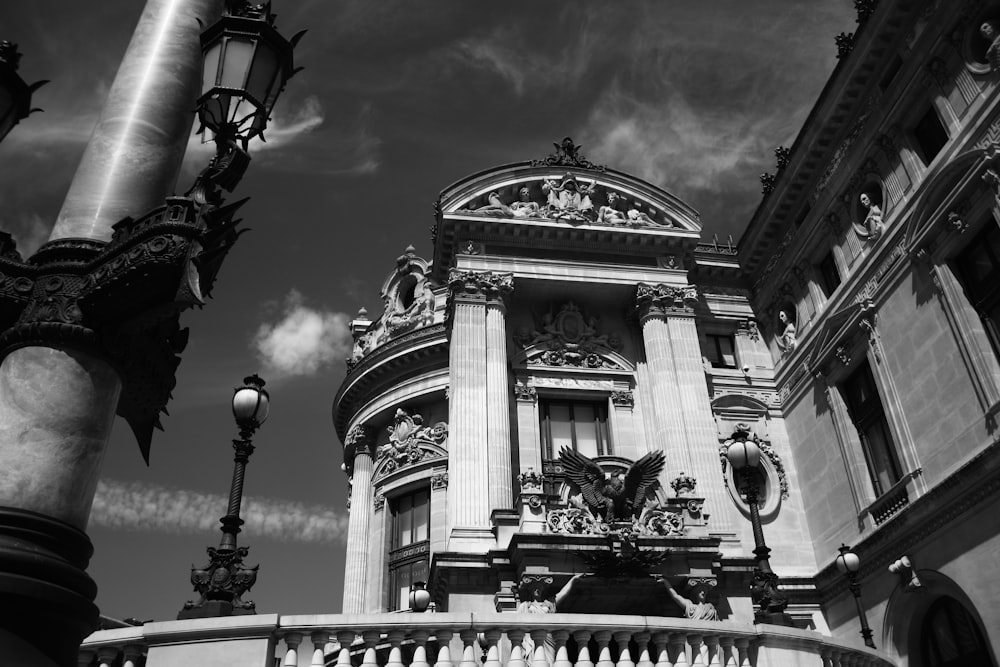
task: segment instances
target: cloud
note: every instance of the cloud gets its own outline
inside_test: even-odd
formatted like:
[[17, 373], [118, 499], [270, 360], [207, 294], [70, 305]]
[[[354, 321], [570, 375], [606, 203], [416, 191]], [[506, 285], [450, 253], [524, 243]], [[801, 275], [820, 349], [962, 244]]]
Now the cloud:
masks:
[[349, 354], [352, 346], [349, 330], [350, 316], [344, 313], [315, 309], [305, 306], [303, 295], [293, 288], [285, 299], [280, 318], [277, 322], [261, 324], [253, 338], [253, 346], [258, 356], [272, 374], [280, 376], [312, 375], [331, 362], [344, 360]]
[[[218, 529], [220, 517], [225, 513], [229, 498], [219, 495], [140, 482], [100, 480], [90, 519], [91, 525], [115, 530], [181, 534], [211, 533]], [[325, 544], [342, 542], [346, 539], [347, 515], [327, 507], [273, 498], [257, 498], [247, 496], [244, 500], [241, 516], [246, 523], [246, 531], [258, 536], [274, 540]]]

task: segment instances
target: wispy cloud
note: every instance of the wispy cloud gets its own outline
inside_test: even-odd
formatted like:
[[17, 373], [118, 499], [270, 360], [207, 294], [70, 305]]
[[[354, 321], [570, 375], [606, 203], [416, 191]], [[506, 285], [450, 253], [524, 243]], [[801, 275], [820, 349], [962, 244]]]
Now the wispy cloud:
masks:
[[301, 293], [294, 289], [286, 296], [278, 321], [262, 323], [253, 337], [253, 346], [259, 359], [264, 363], [270, 373], [280, 376], [312, 375], [330, 363], [343, 360], [352, 348], [349, 330], [350, 316], [344, 313], [329, 311], [308, 307]]
[[[180, 534], [211, 533], [218, 529], [220, 517], [225, 513], [228, 499], [220, 494], [213, 494], [140, 482], [100, 480], [90, 519], [91, 525], [117, 530]], [[334, 543], [346, 540], [347, 515], [332, 508], [273, 498], [259, 498], [247, 496], [240, 514], [246, 523], [246, 531], [256, 536], [281, 541], [312, 543]]]

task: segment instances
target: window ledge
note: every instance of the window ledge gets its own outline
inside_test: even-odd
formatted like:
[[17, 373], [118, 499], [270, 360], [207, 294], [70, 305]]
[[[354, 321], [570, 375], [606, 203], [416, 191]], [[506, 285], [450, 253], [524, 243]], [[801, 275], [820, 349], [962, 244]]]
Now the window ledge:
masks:
[[865, 515], [870, 515], [875, 527], [879, 526], [910, 504], [910, 495], [908, 489], [909, 481], [922, 474], [922, 468], [917, 468], [901, 476], [900, 480], [867, 507], [859, 513], [859, 523], [863, 523]]

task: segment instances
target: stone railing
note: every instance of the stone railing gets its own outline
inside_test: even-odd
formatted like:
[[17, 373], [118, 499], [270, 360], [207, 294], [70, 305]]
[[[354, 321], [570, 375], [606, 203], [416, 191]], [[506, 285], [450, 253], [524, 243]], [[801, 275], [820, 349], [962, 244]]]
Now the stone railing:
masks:
[[835, 639], [815, 632], [775, 626], [656, 617], [566, 614], [536, 615], [524, 614], [432, 613], [422, 614], [340, 615], [265, 615], [150, 623], [144, 626], [102, 631], [89, 636], [81, 647], [79, 667], [148, 667], [231, 667], [295, 667], [299, 665], [349, 667], [557, 667], [766, 667], [812, 665], [827, 667], [891, 667], [894, 663], [881, 653], [863, 646], [860, 641]]

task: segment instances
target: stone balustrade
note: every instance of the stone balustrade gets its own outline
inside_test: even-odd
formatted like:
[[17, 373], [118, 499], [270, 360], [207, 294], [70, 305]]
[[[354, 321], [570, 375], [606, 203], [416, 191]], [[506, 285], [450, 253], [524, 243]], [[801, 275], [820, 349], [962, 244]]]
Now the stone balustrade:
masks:
[[835, 639], [815, 632], [775, 626], [656, 617], [570, 614], [532, 615], [526, 614], [430, 613], [420, 614], [340, 615], [264, 615], [150, 623], [142, 626], [96, 632], [86, 639], [80, 650], [79, 667], [179, 667], [186, 664], [202, 667], [295, 667], [299, 665], [353, 667], [793, 667], [811, 665], [826, 667], [889, 667], [895, 664], [880, 652], [864, 647], [860, 641]]

